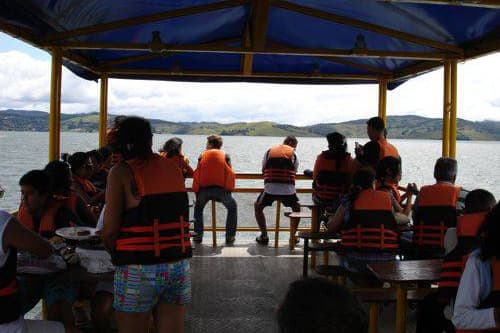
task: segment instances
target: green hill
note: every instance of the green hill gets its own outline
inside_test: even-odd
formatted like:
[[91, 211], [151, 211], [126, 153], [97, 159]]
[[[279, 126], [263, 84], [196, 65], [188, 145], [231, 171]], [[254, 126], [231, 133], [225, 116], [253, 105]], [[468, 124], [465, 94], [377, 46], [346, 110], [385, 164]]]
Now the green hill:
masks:
[[[319, 124], [301, 127], [264, 121], [248, 123], [243, 122], [227, 124], [222, 124], [214, 122], [172, 122], [156, 119], [149, 119], [156, 133], [183, 134], [197, 134], [204, 135], [214, 133], [229, 136], [233, 135], [252, 136], [280, 136], [293, 135], [302, 137], [323, 136], [332, 131], [338, 131], [349, 137], [366, 137], [366, 119], [362, 119], [339, 123]], [[442, 120], [415, 116], [388, 116], [388, 130], [390, 138], [417, 139], [441, 139]], [[9, 110], [0, 111], [0, 130], [7, 131], [48, 131], [48, 116], [47, 112], [24, 110]], [[459, 140], [500, 140], [500, 122], [492, 121], [475, 122], [458, 119], [457, 126], [457, 136]], [[97, 132], [99, 117], [97, 113], [90, 113], [86, 114], [61, 114], [61, 131], [82, 132]], [[115, 115], [109, 115], [109, 124], [113, 121]]]

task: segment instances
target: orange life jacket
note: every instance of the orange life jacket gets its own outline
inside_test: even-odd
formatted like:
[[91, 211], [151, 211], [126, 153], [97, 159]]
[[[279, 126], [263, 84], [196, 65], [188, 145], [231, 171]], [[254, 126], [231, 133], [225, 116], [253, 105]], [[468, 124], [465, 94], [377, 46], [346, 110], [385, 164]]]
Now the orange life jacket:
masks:
[[441, 292], [446, 292], [447, 295], [451, 297], [455, 297], [457, 292], [461, 276], [465, 267], [468, 256], [479, 244], [477, 237], [478, 231], [485, 219], [487, 212], [480, 212], [482, 213], [466, 214], [458, 218], [456, 229], [458, 242], [455, 248], [445, 256], [441, 268], [439, 287]]
[[224, 151], [217, 149], [210, 149], [203, 152], [193, 175], [193, 183], [192, 187], [194, 192], [198, 192], [200, 188], [214, 186], [223, 188], [229, 191], [233, 191], [235, 187], [235, 175], [231, 167], [228, 165]]
[[456, 226], [457, 214], [456, 207], [461, 188], [445, 183], [436, 183], [436, 184], [422, 187], [417, 198], [418, 208], [415, 215], [414, 227], [413, 242], [417, 247], [431, 252], [442, 253], [444, 250], [444, 238], [446, 230], [450, 227]]
[[401, 201], [401, 195], [397, 187], [397, 184], [392, 183], [388, 182], [382, 182], [377, 181], [377, 183], [376, 188], [380, 190], [389, 190], [397, 201], [399, 204]]
[[139, 205], [125, 212], [113, 255], [113, 264], [118, 265], [140, 264], [145, 265], [177, 261], [192, 256], [189, 229], [189, 217], [188, 198], [182, 174], [175, 164], [156, 154], [144, 161], [136, 160], [126, 161], [132, 170], [140, 199]]
[[[490, 293], [480, 304], [478, 308], [481, 309], [492, 308], [496, 308], [500, 307], [500, 259], [496, 258], [491, 258], [492, 287]], [[456, 330], [456, 333], [483, 333], [500, 332], [500, 328], [494, 328], [496, 329], [480, 330]]]
[[22, 313], [21, 311], [21, 307], [18, 300], [17, 293], [18, 292], [16, 275], [17, 273], [17, 252], [15, 248], [10, 248], [10, 252], [4, 265], [0, 269], [0, 324], [12, 322], [18, 319]]
[[339, 202], [341, 198], [348, 190], [350, 183], [350, 177], [352, 162], [351, 154], [347, 154], [340, 162], [338, 166], [337, 165], [336, 157], [328, 151], [324, 151], [316, 158], [314, 173], [315, 171], [315, 177], [313, 181], [313, 195], [323, 201], [331, 202], [331, 206], [334, 202]]
[[397, 226], [393, 215], [391, 199], [388, 193], [384, 191], [374, 190], [369, 189], [361, 191], [355, 202], [353, 211], [351, 212], [349, 224], [353, 226], [352, 228], [342, 231], [342, 246], [345, 248], [363, 252], [397, 251], [399, 248], [399, 235], [397, 231]]
[[44, 212], [39, 225], [39, 230], [35, 230], [35, 226], [33, 221], [33, 217], [28, 211], [26, 207], [21, 203], [16, 217], [18, 221], [22, 224], [28, 229], [37, 233], [44, 237], [49, 238], [54, 236], [55, 231], [58, 227], [56, 224], [56, 216], [60, 208], [64, 206], [63, 202], [51, 200], [48, 206]]
[[399, 158], [400, 156], [396, 147], [391, 144], [385, 139], [382, 138], [377, 141], [379, 145], [380, 149], [379, 157], [379, 161], [386, 157], [391, 156], [389, 157]]
[[264, 179], [264, 183], [272, 183], [295, 184], [295, 176], [296, 174], [294, 162], [295, 155], [294, 148], [287, 145], [282, 144], [270, 148], [267, 154], [267, 160], [265, 164], [263, 173]]

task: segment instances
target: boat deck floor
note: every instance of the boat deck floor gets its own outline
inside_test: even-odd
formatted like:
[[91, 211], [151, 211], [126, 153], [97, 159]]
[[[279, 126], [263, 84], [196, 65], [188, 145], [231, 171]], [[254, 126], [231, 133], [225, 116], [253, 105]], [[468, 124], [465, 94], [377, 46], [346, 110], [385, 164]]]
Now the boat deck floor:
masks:
[[[298, 248], [292, 252], [285, 244], [278, 248], [261, 246], [256, 244], [237, 245], [232, 247], [220, 247], [214, 248], [203, 244], [196, 246], [191, 264], [193, 301], [189, 308], [186, 320], [186, 332], [278, 332], [275, 319], [275, 313], [287, 290], [289, 284], [302, 277], [302, 249]], [[379, 332], [394, 332], [395, 314], [395, 304], [386, 304], [381, 309], [379, 320]], [[415, 306], [408, 307], [407, 332], [415, 332]], [[333, 257], [331, 262], [336, 261]]]

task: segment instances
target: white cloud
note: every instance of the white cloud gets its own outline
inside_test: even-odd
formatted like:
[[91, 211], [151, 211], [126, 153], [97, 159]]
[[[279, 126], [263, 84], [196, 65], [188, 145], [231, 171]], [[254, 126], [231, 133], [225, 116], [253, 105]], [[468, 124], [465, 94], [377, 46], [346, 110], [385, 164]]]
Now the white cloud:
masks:
[[[127, 80], [110, 80], [109, 107], [112, 114], [134, 114], [173, 121], [215, 121], [223, 123], [241, 121], [262, 121], [267, 120], [298, 125], [326, 122], [334, 122], [369, 117], [377, 113], [377, 85], [325, 86], [250, 84], [243, 83], [223, 84], [163, 82]], [[34, 58], [30, 55], [18, 51], [0, 52], [0, 109], [11, 108], [48, 111], [50, 76], [50, 62]], [[492, 70], [500, 65], [500, 53], [459, 65], [458, 108], [459, 117], [474, 120], [492, 119], [500, 121], [500, 99], [495, 88], [496, 73]], [[440, 117], [442, 112], [442, 69], [409, 81], [388, 94], [388, 115], [416, 114], [431, 117]], [[99, 109], [99, 84], [78, 78], [65, 68], [63, 74], [62, 111], [66, 113], [91, 112]]]

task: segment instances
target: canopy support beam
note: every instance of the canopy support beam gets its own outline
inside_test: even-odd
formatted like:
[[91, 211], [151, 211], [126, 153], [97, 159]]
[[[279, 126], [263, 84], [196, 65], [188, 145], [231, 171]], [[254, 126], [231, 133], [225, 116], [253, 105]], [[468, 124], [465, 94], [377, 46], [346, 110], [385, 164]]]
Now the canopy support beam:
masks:
[[347, 25], [373, 32], [408, 41], [417, 44], [429, 47], [454, 53], [463, 56], [463, 50], [457, 46], [436, 41], [419, 36], [378, 25], [371, 23], [347, 17], [324, 11], [291, 3], [287, 1], [276, 0], [272, 2], [274, 6], [293, 11], [303, 14], [319, 18], [340, 24]]
[[54, 33], [49, 35], [44, 38], [45, 43], [46, 42], [61, 40], [75, 37], [83, 35], [93, 34], [106, 31], [124, 28], [136, 25], [181, 17], [190, 15], [194, 15], [233, 7], [237, 7], [245, 4], [250, 0], [229, 0], [197, 6], [173, 10], [142, 16], [134, 17], [126, 19], [109, 22], [62, 32]]
[[103, 147], [107, 144], [106, 139], [107, 126], [108, 110], [108, 74], [104, 72], [101, 76], [100, 85], [100, 101], [99, 124], [99, 147]]
[[383, 119], [385, 126], [387, 127], [386, 113], [387, 91], [387, 80], [380, 80], [379, 83], [379, 101], [378, 116]]
[[52, 51], [51, 74], [50, 97], [49, 129], [49, 161], [58, 160], [60, 155], [60, 124], [61, 102], [61, 90], [62, 68], [62, 53], [60, 48], [53, 48]]
[[378, 0], [385, 2], [408, 3], [427, 4], [446, 5], [467, 6], [492, 8], [496, 9], [500, 8], [500, 0], [456, 0], [452, 1], [448, 0]]
[[449, 157], [456, 158], [456, 148], [457, 126], [457, 60], [450, 60], [450, 81], [451, 79], [450, 88], [450, 95], [451, 93], [450, 99], [451, 103], [450, 112], [450, 119], [449, 142]]
[[[268, 23], [270, 6], [270, 0], [253, 0], [252, 3], [251, 17], [245, 31], [243, 44], [245, 48], [250, 48], [254, 50], [259, 50], [265, 48]], [[242, 71], [244, 75], [251, 75], [253, 68], [253, 54], [244, 54], [242, 62]]]
[[442, 157], [449, 157], [450, 132], [450, 126], [451, 94], [451, 80], [450, 76], [451, 72], [450, 67], [451, 64], [449, 60], [446, 60], [444, 64], [444, 76], [443, 81], [444, 85], [443, 98], [443, 110], [442, 145]]

